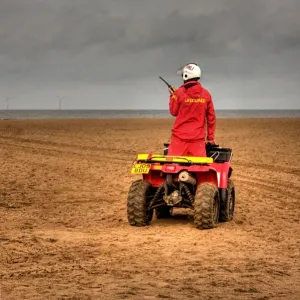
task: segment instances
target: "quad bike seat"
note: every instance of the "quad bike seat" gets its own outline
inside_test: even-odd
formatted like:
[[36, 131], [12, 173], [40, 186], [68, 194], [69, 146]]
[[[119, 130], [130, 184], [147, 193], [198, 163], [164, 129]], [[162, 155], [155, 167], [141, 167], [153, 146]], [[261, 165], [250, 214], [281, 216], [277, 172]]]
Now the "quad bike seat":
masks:
[[[227, 148], [221, 147], [218, 145], [213, 145], [209, 143], [207, 143], [206, 146], [206, 151], [207, 157], [209, 157], [213, 158], [214, 162], [219, 163], [230, 162], [232, 157], [232, 150], [231, 148]], [[168, 148], [170, 143], [164, 143], [164, 150], [163, 154], [166, 155], [168, 154]]]

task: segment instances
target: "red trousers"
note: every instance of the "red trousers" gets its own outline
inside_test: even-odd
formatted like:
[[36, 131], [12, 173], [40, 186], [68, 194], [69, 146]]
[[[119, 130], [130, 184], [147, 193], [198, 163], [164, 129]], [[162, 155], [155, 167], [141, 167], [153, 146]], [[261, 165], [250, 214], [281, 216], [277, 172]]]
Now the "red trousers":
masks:
[[206, 157], [206, 153], [205, 140], [201, 140], [194, 142], [187, 142], [180, 139], [174, 136], [172, 136], [169, 147], [168, 148], [168, 155], [173, 156], [191, 156]]

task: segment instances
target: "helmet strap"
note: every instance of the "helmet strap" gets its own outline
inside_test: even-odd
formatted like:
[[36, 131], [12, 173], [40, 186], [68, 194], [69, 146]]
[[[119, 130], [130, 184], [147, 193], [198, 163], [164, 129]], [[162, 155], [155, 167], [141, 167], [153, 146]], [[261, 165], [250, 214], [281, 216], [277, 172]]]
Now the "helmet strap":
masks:
[[193, 81], [199, 81], [200, 79], [200, 77], [195, 77], [197, 78], [191, 78], [187, 80], [184, 80], [184, 83], [187, 83]]

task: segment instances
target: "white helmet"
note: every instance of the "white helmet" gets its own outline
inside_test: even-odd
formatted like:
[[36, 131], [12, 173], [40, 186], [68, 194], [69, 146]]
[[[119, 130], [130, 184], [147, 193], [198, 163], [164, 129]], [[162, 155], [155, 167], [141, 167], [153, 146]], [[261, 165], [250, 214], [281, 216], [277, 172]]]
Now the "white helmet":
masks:
[[201, 78], [201, 70], [199, 66], [197, 64], [193, 63], [189, 63], [179, 70], [178, 72], [182, 77], [184, 81], [191, 80], [189, 79], [193, 79], [197, 80]]

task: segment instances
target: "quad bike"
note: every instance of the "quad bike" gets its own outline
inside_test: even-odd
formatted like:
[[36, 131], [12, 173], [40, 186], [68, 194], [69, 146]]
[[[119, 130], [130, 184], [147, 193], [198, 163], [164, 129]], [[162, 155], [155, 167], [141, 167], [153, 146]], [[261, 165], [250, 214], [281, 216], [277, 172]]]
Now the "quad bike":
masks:
[[173, 208], [188, 208], [193, 210], [194, 214], [194, 223], [197, 229], [210, 229], [216, 227], [219, 222], [231, 221], [234, 215], [235, 199], [235, 188], [231, 179], [232, 169], [231, 163], [232, 155], [232, 149], [219, 147], [218, 145], [214, 145], [207, 144], [206, 149], [207, 157], [179, 156], [168, 156], [168, 142], [164, 146], [163, 154], [138, 154], [131, 169], [131, 174], [137, 174], [142, 175], [142, 178], [134, 180], [131, 185], [128, 193], [127, 204], [127, 218], [130, 225], [135, 226], [144, 226], [149, 225], [152, 220], [154, 210], [157, 218], [166, 218], [171, 216]]

